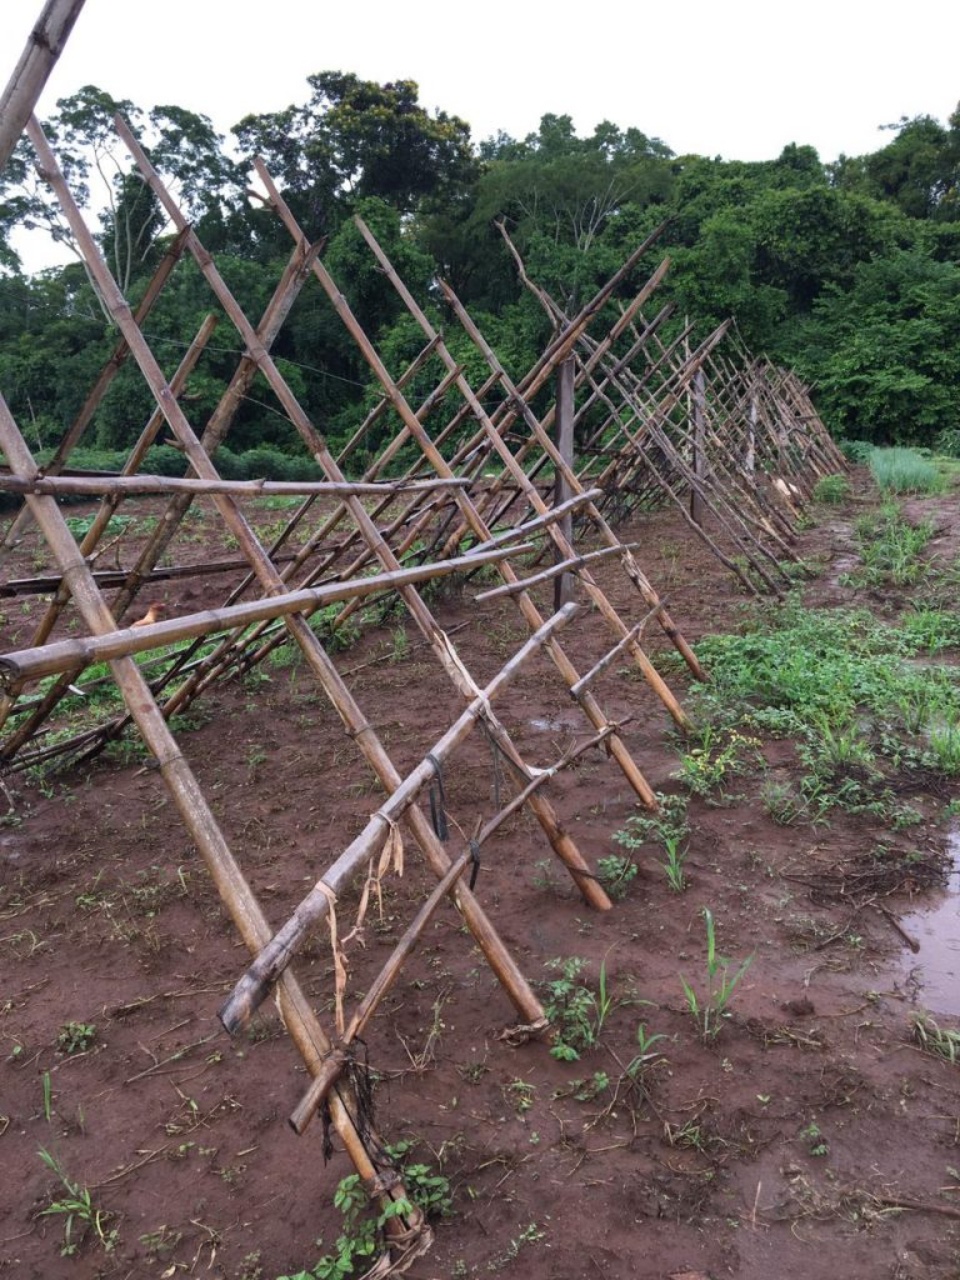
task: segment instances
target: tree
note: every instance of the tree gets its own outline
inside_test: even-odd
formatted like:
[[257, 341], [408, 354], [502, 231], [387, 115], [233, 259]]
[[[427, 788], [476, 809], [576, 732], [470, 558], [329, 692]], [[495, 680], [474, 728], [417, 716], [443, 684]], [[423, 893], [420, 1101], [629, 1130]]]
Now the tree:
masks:
[[818, 401], [835, 430], [882, 444], [899, 443], [930, 444], [939, 431], [960, 421], [960, 267], [951, 262], [935, 262], [919, 249], [906, 249], [857, 265], [850, 287], [831, 286], [824, 292], [798, 335], [795, 357], [801, 371], [818, 382]]
[[874, 194], [897, 204], [904, 213], [913, 218], [932, 218], [944, 215], [956, 216], [958, 176], [960, 172], [960, 130], [957, 126], [955, 113], [949, 129], [930, 116], [922, 115], [908, 120], [905, 116], [896, 124], [883, 127], [896, 132], [894, 140], [882, 149], [864, 158], [863, 164], [866, 178]]
[[[119, 100], [90, 84], [71, 96], [58, 101], [56, 112], [43, 126], [80, 208], [97, 210], [101, 226], [101, 244], [120, 287], [125, 293], [135, 278], [149, 268], [155, 243], [168, 223], [155, 196], [139, 175], [114, 131], [114, 117], [120, 114], [140, 136], [150, 159], [161, 172], [175, 198], [193, 218], [221, 220], [245, 206], [243, 172], [222, 152], [223, 141], [206, 118], [177, 107], [155, 107], [146, 114], [129, 100]], [[41, 228], [80, 255], [60, 206], [33, 167], [32, 149], [24, 137], [16, 152], [14, 220], [29, 228]]]
[[469, 125], [439, 110], [431, 115], [418, 102], [418, 85], [411, 79], [381, 85], [344, 72], [328, 71], [307, 77], [313, 93], [303, 106], [292, 105], [279, 112], [247, 116], [232, 129], [244, 151], [261, 155], [311, 237], [331, 230], [359, 199], [375, 197], [385, 200], [403, 214], [411, 214], [425, 199], [446, 197], [475, 176], [476, 162], [471, 149]]

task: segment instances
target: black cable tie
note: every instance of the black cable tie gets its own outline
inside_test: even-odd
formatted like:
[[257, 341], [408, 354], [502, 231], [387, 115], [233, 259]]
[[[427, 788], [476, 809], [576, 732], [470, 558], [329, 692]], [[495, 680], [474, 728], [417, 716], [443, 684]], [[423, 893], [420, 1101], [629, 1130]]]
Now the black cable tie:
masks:
[[472, 865], [469, 883], [469, 888], [471, 892], [473, 891], [479, 874], [481, 864], [480, 853], [480, 843], [475, 839], [471, 839], [469, 843]]
[[431, 820], [436, 835], [442, 841], [446, 841], [449, 835], [448, 826], [445, 810], [445, 797], [442, 770], [440, 762], [433, 753], [428, 753], [425, 758], [432, 766], [435, 774], [436, 786], [430, 784], [429, 797]]

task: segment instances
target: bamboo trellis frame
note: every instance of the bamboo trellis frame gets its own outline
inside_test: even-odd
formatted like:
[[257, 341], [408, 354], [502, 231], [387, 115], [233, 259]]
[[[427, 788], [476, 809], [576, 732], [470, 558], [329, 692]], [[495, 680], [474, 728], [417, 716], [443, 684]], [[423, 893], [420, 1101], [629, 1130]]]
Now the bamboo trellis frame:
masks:
[[[693, 379], [709, 368], [711, 477], [725, 475], [729, 457], [747, 458], [759, 472], [771, 451], [808, 496], [811, 475], [838, 469], [837, 454], [794, 375], [718, 353], [719, 336], [683, 355], [658, 337], [669, 307], [647, 323], [642, 314], [668, 267], [658, 266], [613, 323], [603, 319], [612, 296], [656, 238], [652, 236], [571, 320], [553, 311], [557, 334], [531, 370], [514, 382], [456, 296], [444, 285], [445, 300], [489, 372], [476, 390], [367, 227], [357, 219], [358, 230], [423, 334], [423, 347], [396, 377], [389, 371], [321, 260], [322, 244], [308, 244], [263, 165], [256, 166], [269, 203], [291, 233], [294, 249], [258, 326], [245, 317], [203, 246], [123, 120], [117, 130], [175, 228], [175, 237], [137, 313], [131, 310], [108, 270], [35, 119], [26, 131], [72, 229], [89, 273], [122, 337], [42, 475], [5, 403], [0, 399], [0, 440], [10, 468], [0, 488], [25, 498], [0, 547], [9, 554], [34, 520], [59, 572], [0, 587], [9, 592], [52, 591], [53, 597], [28, 647], [0, 658], [0, 729], [14, 716], [19, 723], [0, 745], [0, 762], [13, 766], [99, 750], [133, 722], [151, 753], [254, 961], [222, 1015], [234, 1030], [275, 984], [286, 1024], [314, 1080], [291, 1120], [301, 1133], [322, 1103], [372, 1194], [388, 1201], [404, 1194], [381, 1144], [361, 1115], [349, 1079], [342, 1079], [351, 1040], [366, 1023], [445, 897], [453, 901], [528, 1030], [544, 1028], [543, 1008], [462, 875], [505, 816], [527, 805], [587, 902], [603, 911], [612, 905], [546, 796], [547, 785], [587, 749], [602, 745], [645, 805], [657, 799], [592, 687], [617, 658], [629, 655], [678, 726], [689, 722], [642, 646], [648, 624], [661, 628], [698, 679], [704, 673], [661, 599], [608, 517], [619, 497], [655, 480], [663, 493], [688, 476], [683, 403]], [[166, 722], [224, 676], [253, 667], [281, 643], [294, 643], [387, 796], [349, 847], [323, 870], [316, 887], [279, 931], [270, 927]], [[311, 611], [336, 603], [341, 624], [369, 597], [395, 601], [407, 612], [466, 707], [410, 772], [402, 775], [308, 620]], [[410, 832], [437, 883], [352, 1019], [328, 1034], [310, 1007], [289, 967], [306, 929], [328, 914], [348, 881], [396, 846], [399, 822]], [[269, 354], [292, 304], [314, 276], [368, 364], [381, 393], [364, 422], [335, 458]], [[194, 431], [178, 402], [214, 328], [205, 320], [174, 374], [167, 380], [143, 334], [143, 322], [179, 263], [191, 257], [245, 346], [228, 389], [202, 432]], [[237, 560], [193, 568], [242, 571], [223, 605], [143, 627], [120, 626], [142, 588], [164, 572], [158, 566], [198, 496], [211, 503], [240, 550]], [[531, 636], [483, 687], [477, 683], [416, 584], [493, 564], [503, 585], [476, 598], [510, 595]], [[516, 779], [516, 795], [453, 857], [419, 806], [421, 792], [478, 723]], [[263, 376], [324, 478], [312, 483], [224, 481], [213, 460], [255, 375]], [[542, 649], [593, 735], [543, 769], [529, 765], [490, 706], [495, 694]], [[119, 477], [70, 476], [66, 466], [124, 360], [137, 364], [157, 403]], [[42, 732], [89, 665], [107, 661], [127, 711], [54, 747], [43, 745]], [[557, 636], [577, 610], [572, 604], [546, 618], [537, 589], [559, 573], [574, 574], [579, 592], [593, 605], [614, 639], [581, 676]], [[609, 421], [617, 422], [613, 453], [570, 462], [552, 440], [553, 409], [537, 408], [561, 366], [573, 371], [574, 412], [606, 415], [592, 438], [610, 444]], [[114, 571], [93, 570], [112, 516], [134, 492], [168, 499], [162, 520], [132, 566]], [[241, 507], [244, 499], [272, 494], [304, 498], [269, 546], [261, 541]], [[591, 571], [601, 559], [618, 562], [646, 608], [640, 622], [622, 618]], [[185, 458], [185, 476], [167, 479], [142, 472], [149, 449], [165, 424]], [[103, 495], [95, 518], [78, 545], [55, 500], [66, 493]], [[404, 1261], [429, 1243], [428, 1228], [416, 1214], [396, 1218]], [[183, 644], [164, 672], [149, 683], [132, 655]], [[779, 544], [790, 534], [790, 515], [757, 504], [754, 518]], [[372, 428], [394, 429], [357, 479], [347, 476]], [[526, 563], [533, 535], [555, 548], [557, 564], [533, 574]], [[84, 639], [53, 640], [65, 609], [74, 606], [90, 634]], [[52, 682], [31, 700], [22, 694], [41, 678]], [[661, 449], [661, 477], [649, 463], [654, 447]], [[590, 334], [598, 318], [608, 325], [602, 338]], [[307, 531], [304, 545], [290, 551], [297, 530]], [[721, 504], [714, 477], [710, 510]], [[591, 548], [574, 545], [573, 527]], [[198, 646], [217, 635], [209, 653]]]

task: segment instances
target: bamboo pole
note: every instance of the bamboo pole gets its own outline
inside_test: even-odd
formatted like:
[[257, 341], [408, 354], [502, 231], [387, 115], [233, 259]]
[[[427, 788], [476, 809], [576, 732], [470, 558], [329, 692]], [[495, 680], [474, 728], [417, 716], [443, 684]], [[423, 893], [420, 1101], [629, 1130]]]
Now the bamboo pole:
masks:
[[459, 477], [387, 481], [373, 483], [317, 481], [273, 481], [266, 478], [240, 481], [169, 477], [141, 473], [134, 475], [84, 477], [40, 476], [31, 480], [10, 476], [0, 476], [0, 492], [47, 494], [97, 495], [154, 494], [185, 492], [192, 495], [227, 494], [241, 497], [314, 495], [319, 496], [382, 496], [432, 492], [466, 487], [470, 481]]
[[242, 1028], [269, 993], [271, 987], [293, 959], [311, 929], [328, 914], [331, 901], [348, 885], [358, 870], [381, 851], [399, 816], [414, 803], [422, 788], [429, 784], [450, 754], [470, 734], [480, 719], [488, 719], [491, 703], [538, 650], [575, 615], [579, 607], [571, 602], [546, 621], [499, 671], [369, 820], [365, 828], [327, 870], [248, 968], [219, 1012], [220, 1020], [231, 1035]]
[[177, 618], [115, 631], [108, 635], [66, 640], [0, 655], [0, 687], [9, 690], [22, 681], [32, 681], [63, 671], [73, 672], [71, 678], [88, 665], [159, 648], [185, 639], [202, 636], [267, 619], [273, 620], [295, 613], [311, 613], [326, 604], [374, 594], [406, 584], [432, 580], [485, 563], [496, 563], [505, 557], [530, 548], [522, 546], [499, 547], [431, 565], [422, 566], [285, 593], [227, 607], [200, 611]]
[[[489, 589], [473, 597], [478, 604], [529, 589], [534, 586], [580, 569], [588, 564], [620, 554], [621, 547], [605, 547], [593, 552], [576, 554], [568, 559], [563, 560], [532, 576], [513, 582], [507, 582], [498, 587]], [[640, 544], [623, 544], [628, 549], [636, 549]], [[577, 681], [576, 686], [582, 686], [582, 681]], [[570, 686], [572, 694], [575, 686]]]
[[84, 0], [47, 0], [0, 99], [0, 172], [4, 169], [83, 8]]

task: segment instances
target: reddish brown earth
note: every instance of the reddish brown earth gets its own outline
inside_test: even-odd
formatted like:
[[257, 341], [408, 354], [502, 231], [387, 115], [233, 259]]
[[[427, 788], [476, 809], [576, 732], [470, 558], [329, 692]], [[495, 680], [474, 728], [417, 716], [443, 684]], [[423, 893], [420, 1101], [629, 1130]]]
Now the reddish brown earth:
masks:
[[[572, 1065], [553, 1060], [544, 1041], [512, 1046], [500, 1034], [517, 1016], [451, 907], [444, 907], [366, 1036], [379, 1131], [449, 1177], [454, 1211], [437, 1225], [433, 1250], [410, 1270], [415, 1280], [497, 1275], [549, 1280], [759, 1277], [930, 1280], [960, 1275], [960, 1072], [911, 1043], [910, 1018], [924, 995], [890, 919], [828, 890], [886, 834], [892, 847], [937, 855], [945, 848], [943, 787], [910, 794], [926, 822], [897, 834], [841, 815], [828, 827], [776, 826], [756, 800], [765, 773], [756, 769], [724, 806], [693, 800], [688, 891], [672, 893], [650, 845], [626, 898], [603, 915], [587, 908], [531, 817], [517, 817], [486, 847], [476, 892], [529, 980], [546, 983], [551, 959], [581, 957], [593, 986], [603, 965], [614, 1004], [596, 1047]], [[351, 1167], [340, 1149], [325, 1166], [319, 1123], [298, 1139], [286, 1123], [308, 1079], [270, 1001], [235, 1042], [222, 1031], [215, 1012], [248, 960], [155, 771], [139, 760], [46, 779], [8, 778], [12, 809], [0, 826], [0, 1270], [11, 1277], [221, 1277], [268, 1280], [312, 1265], [339, 1231], [332, 1192]], [[334, 713], [301, 666], [265, 666], [265, 677], [218, 687], [180, 741], [271, 921], [278, 924], [378, 805], [378, 791]], [[412, 625], [367, 632], [335, 660], [402, 771], [412, 768], [460, 711], [457, 699]], [[744, 601], [730, 578], [672, 514], [657, 515], [630, 531], [642, 545], [640, 559], [688, 638], [737, 627]], [[611, 837], [636, 809], [632, 792], [613, 762], [593, 751], [547, 789], [565, 825], [590, 863], [618, 850]], [[544, 656], [533, 661], [496, 707], [530, 762], [544, 766], [588, 733]], [[676, 793], [678, 737], [639, 674], [619, 664], [597, 690], [652, 786]], [[434, 605], [476, 679], [487, 680], [527, 634], [508, 603], [476, 607], [470, 589]], [[703, 906], [713, 909], [724, 954], [753, 958], [717, 1040], [704, 1045], [685, 1006], [679, 976], [703, 983]], [[409, 838], [404, 878], [387, 883], [383, 918], [368, 917], [364, 947], [349, 944], [351, 1000], [382, 965], [431, 883]], [[800, 535], [799, 551], [821, 569], [808, 594], [813, 603], [850, 602], [836, 576], [852, 556], [851, 507], [820, 511], [821, 523]], [[445, 771], [447, 808], [465, 832], [494, 809], [490, 750], [476, 734]], [[38, 1152], [49, 1151], [118, 1235], [110, 1253], [75, 1221], [76, 1254], [63, 1257], [65, 1190]], [[296, 969], [329, 1027], [333, 971], [327, 933], [320, 929]], [[582, 672], [610, 646], [595, 615], [586, 612], [563, 639]], [[621, 1078], [642, 1022], [663, 1053], [636, 1090]], [[164, 592], [175, 613], [223, 599], [221, 582]], [[899, 915], [937, 901], [937, 890], [908, 883], [882, 904]], [[30, 617], [17, 600], [5, 607], [3, 649], [27, 642]], [[627, 618], [643, 612], [634, 590], [608, 567], [603, 580]], [[789, 745], [766, 744], [766, 774], [786, 779], [797, 766]], [[943, 549], [957, 548], [956, 498], [938, 503]], [[95, 1027], [91, 1042], [69, 1054], [58, 1040], [69, 1023]], [[13, 575], [32, 573], [37, 545], [25, 544]], [[595, 1072], [608, 1075], [612, 1087], [589, 1098]], [[690, 686], [672, 665], [667, 678], [683, 697]], [[343, 921], [356, 910], [356, 894], [340, 904]]]

